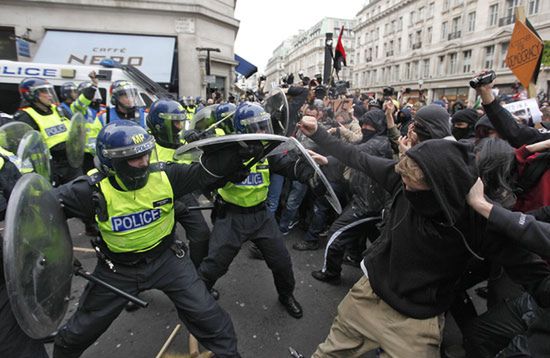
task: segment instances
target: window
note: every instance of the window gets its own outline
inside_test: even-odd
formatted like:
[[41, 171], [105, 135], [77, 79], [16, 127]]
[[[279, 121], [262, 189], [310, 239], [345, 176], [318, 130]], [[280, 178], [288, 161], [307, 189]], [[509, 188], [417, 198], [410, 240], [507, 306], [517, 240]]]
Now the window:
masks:
[[393, 20], [391, 23], [391, 32], [394, 32], [396, 29], [396, 20]]
[[399, 39], [398, 37], [397, 42], [396, 54], [399, 54], [401, 50], [402, 43], [402, 39], [400, 37]]
[[424, 16], [424, 7], [420, 7], [418, 11], [418, 17], [417, 21], [423, 20]]
[[422, 39], [422, 30], [417, 30], [419, 31], [416, 31], [415, 43], [418, 44], [420, 44]]
[[426, 41], [428, 45], [431, 44], [432, 40], [432, 30], [433, 30], [431, 26], [427, 28], [427, 34]]
[[443, 11], [445, 11], [449, 10], [450, 4], [450, 0], [444, 0], [443, 3]]
[[461, 17], [455, 17], [457, 18], [453, 18], [451, 32], [453, 36], [453, 38], [457, 38], [460, 37], [460, 29]]
[[514, 15], [514, 10], [519, 4], [519, 0], [506, 0], [507, 9], [506, 10], [506, 17], [507, 19], [511, 19]]
[[405, 73], [404, 75], [405, 79], [410, 79], [410, 75], [411, 65], [410, 63], [406, 63], [405, 69]]
[[434, 9], [435, 5], [434, 2], [433, 2], [428, 5], [427, 18], [429, 18], [433, 17], [434, 13]]
[[397, 24], [397, 31], [401, 31], [403, 27], [403, 17], [399, 17]]
[[501, 52], [500, 57], [501, 57], [500, 66], [501, 68], [505, 68], [506, 66], [505, 60], [506, 58], [509, 45], [509, 42], [504, 42], [500, 44], [501, 48]]
[[393, 81], [399, 81], [400, 79], [400, 73], [399, 75], [400, 69], [400, 65], [396, 65], [393, 73]]
[[468, 32], [472, 32], [475, 31], [476, 12], [470, 12], [468, 15]]
[[441, 39], [443, 40], [447, 40], [448, 30], [448, 24], [447, 22], [443, 22], [442, 24]]
[[490, 69], [493, 68], [493, 60], [495, 47], [496, 46], [493, 45], [485, 47], [485, 55], [484, 68]]
[[413, 80], [419, 78], [419, 61], [414, 61], [412, 65], [411, 74]]
[[427, 78], [429, 77], [430, 69], [430, 59], [424, 59], [423, 61], [423, 65], [422, 76], [423, 78]]
[[458, 59], [457, 53], [451, 53], [449, 56], [449, 65], [450, 63], [449, 70], [449, 74], [455, 74], [457, 71], [458, 64], [457, 57]]
[[412, 25], [414, 24], [415, 20], [415, 11], [411, 11], [410, 14], [410, 19], [409, 24]]
[[413, 43], [413, 34], [409, 34], [408, 37], [408, 48], [411, 49], [412, 49]]
[[497, 24], [498, 18], [498, 4], [494, 4], [489, 7], [489, 26], [494, 26]]
[[463, 52], [463, 71], [465, 74], [470, 72], [471, 70], [471, 65], [472, 51], [470, 50], [468, 50]]
[[529, 15], [532, 15], [537, 13], [539, 8], [539, 0], [529, 0], [528, 5], [528, 11]]
[[437, 71], [438, 75], [442, 75], [444, 74], [445, 56], [439, 56], [438, 59], [437, 67]]
[[380, 46], [376, 45], [378, 46], [375, 46], [374, 58], [378, 58], [378, 47]]
[[389, 23], [386, 23], [384, 26], [384, 34], [389, 34]]

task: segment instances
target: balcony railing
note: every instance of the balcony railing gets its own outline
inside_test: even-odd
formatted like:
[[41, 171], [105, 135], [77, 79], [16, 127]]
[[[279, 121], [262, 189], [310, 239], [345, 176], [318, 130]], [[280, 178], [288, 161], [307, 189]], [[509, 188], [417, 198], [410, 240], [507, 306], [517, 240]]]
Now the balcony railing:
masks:
[[365, 60], [365, 62], [371, 62], [372, 61], [372, 57], [367, 57]]
[[505, 26], [511, 24], [515, 22], [515, 15], [510, 16], [504, 17], [499, 19], [499, 27], [501, 26]]
[[418, 43], [414, 43], [412, 46], [412, 49], [420, 49], [422, 45], [422, 42], [417, 42]]
[[454, 32], [449, 34], [448, 36], [448, 40], [451, 40], [456, 39], [461, 37], [461, 31], [456, 31]]
[[394, 55], [394, 51], [387, 51], [386, 54], [387, 57], [393, 56]]

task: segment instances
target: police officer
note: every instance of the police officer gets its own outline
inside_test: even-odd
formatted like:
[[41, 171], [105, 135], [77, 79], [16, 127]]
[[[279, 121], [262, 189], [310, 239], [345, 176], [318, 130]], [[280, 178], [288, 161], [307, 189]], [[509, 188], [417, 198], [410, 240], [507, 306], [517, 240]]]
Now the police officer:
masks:
[[[175, 160], [174, 155], [176, 150], [181, 144], [179, 136], [180, 131], [182, 131], [187, 120], [187, 113], [181, 104], [173, 100], [158, 100], [153, 103], [147, 116], [147, 125], [156, 142], [156, 149], [159, 161], [164, 162], [176, 162], [184, 164], [190, 164], [192, 160]], [[188, 193], [174, 202], [176, 219], [184, 228], [189, 241], [190, 257], [196, 267], [198, 267], [203, 258], [208, 254], [208, 242], [210, 235], [210, 231], [201, 211], [188, 211], [187, 207], [199, 205], [192, 193]]]
[[[289, 158], [289, 156], [261, 160], [250, 168], [250, 172], [234, 178], [219, 190], [214, 210], [214, 225], [211, 236], [208, 255], [202, 262], [199, 268], [199, 274], [205, 281], [208, 288], [213, 287], [216, 281], [227, 272], [229, 266], [245, 241], [250, 240], [259, 248], [272, 272], [280, 301], [292, 317], [299, 318], [303, 315], [302, 308], [293, 295], [295, 283], [290, 256], [286, 248], [274, 217], [268, 213], [265, 203], [269, 185], [270, 169], [293, 179], [307, 180], [313, 172], [310, 167]], [[258, 103], [244, 102], [237, 109], [233, 119], [235, 130], [239, 133], [272, 133], [271, 118]]]
[[71, 107], [74, 102], [78, 97], [77, 86], [72, 82], [66, 82], [61, 85], [60, 90], [61, 103], [59, 107], [60, 113], [66, 118], [71, 118], [73, 114], [72, 108]]
[[146, 128], [145, 117], [145, 104], [139, 93], [138, 89], [132, 82], [124, 80], [117, 80], [112, 83], [109, 90], [111, 101], [111, 106], [105, 110], [98, 113], [101, 122], [105, 124], [121, 119], [132, 120], [144, 128]]
[[56, 186], [67, 182], [75, 178], [82, 173], [80, 168], [72, 168], [68, 162], [65, 148], [70, 121], [66, 118], [60, 115], [55, 104], [59, 103], [53, 86], [47, 80], [40, 78], [32, 77], [23, 79], [19, 86], [19, 91], [23, 101], [23, 105], [27, 106], [15, 113], [14, 119], [27, 123], [34, 129], [39, 131], [51, 153], [52, 183]]
[[[158, 289], [164, 291], [174, 303], [179, 317], [202, 345], [220, 357], [239, 357], [234, 329], [229, 315], [219, 307], [198, 276], [189, 256], [175, 239], [174, 201], [192, 191], [214, 183], [223, 178], [223, 173], [229, 173], [242, 167], [242, 161], [235, 151], [225, 151], [214, 156], [207, 155], [201, 156], [201, 162], [190, 165], [171, 163], [150, 163], [150, 158], [155, 156], [155, 139], [136, 123], [126, 120], [117, 120], [104, 127], [98, 135], [96, 153], [99, 172], [84, 176], [58, 188], [55, 192], [62, 204], [67, 217], [95, 218], [99, 226], [100, 236], [96, 244], [101, 253], [93, 275], [133, 295], [148, 289]], [[83, 294], [77, 311], [59, 331], [55, 339], [54, 357], [77, 357], [105, 331], [125, 306], [127, 300], [91, 282]]]

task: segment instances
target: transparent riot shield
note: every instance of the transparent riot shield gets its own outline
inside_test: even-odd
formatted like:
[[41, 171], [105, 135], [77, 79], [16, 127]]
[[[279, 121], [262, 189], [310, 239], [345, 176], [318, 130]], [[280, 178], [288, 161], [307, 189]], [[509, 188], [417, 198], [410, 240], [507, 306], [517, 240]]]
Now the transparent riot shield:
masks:
[[287, 99], [285, 93], [279, 88], [274, 88], [269, 95], [264, 101], [263, 105], [266, 112], [270, 114], [273, 128], [274, 134], [285, 136], [290, 136], [294, 129], [294, 125], [290, 129], [289, 122], [289, 107]]
[[191, 129], [195, 129], [199, 131], [204, 131], [216, 122], [215, 113], [216, 109], [218, 105], [216, 104], [214, 105], [206, 106], [199, 111], [195, 113], [191, 122]]
[[75, 113], [72, 117], [66, 143], [66, 148], [67, 158], [70, 166], [74, 168], [80, 168], [82, 165], [84, 157], [84, 151], [86, 144], [86, 121], [84, 117], [81, 113]]
[[57, 329], [65, 314], [70, 296], [73, 260], [72, 245], [66, 219], [57, 199], [53, 194], [51, 184], [42, 176], [32, 172], [23, 176], [14, 187], [7, 207], [6, 214], [3, 247], [3, 258], [7, 289], [12, 309], [21, 329], [29, 336], [36, 339], [44, 338]]
[[50, 153], [48, 148], [39, 132], [35, 130], [31, 130], [23, 136], [17, 150], [17, 155], [21, 161], [21, 171], [25, 172], [34, 171], [50, 181], [51, 176], [50, 161]]
[[31, 126], [26, 123], [19, 121], [13, 121], [8, 123], [7, 123], [0, 127], [0, 146], [12, 153], [16, 153], [19, 145], [24, 135], [28, 132], [34, 130]]

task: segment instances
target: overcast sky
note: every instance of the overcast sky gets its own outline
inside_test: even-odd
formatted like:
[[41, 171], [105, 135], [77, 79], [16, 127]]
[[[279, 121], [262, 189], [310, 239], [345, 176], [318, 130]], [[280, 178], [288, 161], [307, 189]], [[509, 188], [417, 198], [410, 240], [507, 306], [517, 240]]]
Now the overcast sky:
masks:
[[324, 17], [331, 17], [353, 19], [366, 0], [238, 0], [234, 17], [241, 21], [235, 44], [235, 53], [257, 66], [262, 74], [268, 61], [274, 49], [286, 39], [297, 33], [301, 29], [306, 30], [314, 25]]

